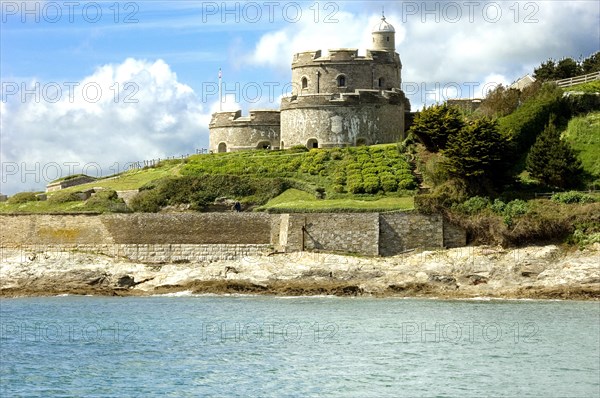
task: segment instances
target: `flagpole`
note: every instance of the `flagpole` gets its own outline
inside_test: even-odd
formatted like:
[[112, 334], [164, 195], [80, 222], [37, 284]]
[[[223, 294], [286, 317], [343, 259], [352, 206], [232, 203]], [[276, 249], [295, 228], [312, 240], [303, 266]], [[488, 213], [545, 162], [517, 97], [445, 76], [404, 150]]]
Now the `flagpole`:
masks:
[[219, 110], [221, 113], [222, 109], [222, 75], [221, 68], [219, 68], [219, 72], [218, 76], [219, 80]]

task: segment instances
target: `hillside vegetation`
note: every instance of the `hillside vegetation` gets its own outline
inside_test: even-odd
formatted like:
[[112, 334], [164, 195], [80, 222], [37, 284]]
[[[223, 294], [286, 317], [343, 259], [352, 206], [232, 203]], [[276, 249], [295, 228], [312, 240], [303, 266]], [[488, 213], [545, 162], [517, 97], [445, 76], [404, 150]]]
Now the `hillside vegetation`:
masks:
[[[156, 212], [167, 206], [199, 211], [206, 210], [218, 197], [242, 202], [245, 209], [260, 205], [263, 210], [281, 211], [285, 209], [291, 211], [374, 211], [408, 209], [412, 208], [412, 190], [416, 188], [416, 181], [406, 157], [395, 144], [366, 147], [305, 150], [299, 148], [280, 151], [253, 151], [200, 155], [195, 155], [183, 160], [166, 160], [155, 166], [137, 170], [130, 170], [112, 178], [99, 179], [95, 182], [65, 189], [57, 193], [50, 193], [48, 202], [37, 202], [34, 195], [29, 195], [28, 200], [0, 205], [0, 212], [6, 213], [19, 212], [27, 213], [103, 211], [102, 207], [96, 206], [92, 209], [76, 197], [66, 194], [98, 188], [114, 191], [139, 189], [140, 193], [131, 201], [129, 209], [107, 202], [103, 209], [107, 211], [129, 211]], [[312, 199], [310, 204], [305, 200], [294, 204], [266, 203], [292, 188], [303, 192]], [[61, 199], [57, 201], [52, 198], [58, 194]], [[286, 197], [293, 197], [293, 192]]]

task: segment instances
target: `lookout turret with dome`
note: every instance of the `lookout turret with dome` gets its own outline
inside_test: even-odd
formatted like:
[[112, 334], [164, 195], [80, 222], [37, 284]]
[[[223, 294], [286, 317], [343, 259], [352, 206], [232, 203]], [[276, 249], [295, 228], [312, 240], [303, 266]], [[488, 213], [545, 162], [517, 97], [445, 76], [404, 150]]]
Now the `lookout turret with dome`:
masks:
[[[271, 126], [269, 135], [259, 134], [248, 125], [244, 132], [230, 122], [224, 124], [219, 122], [223, 117], [218, 113], [214, 114], [210, 127], [211, 149], [215, 151], [260, 148], [282, 149], [297, 145], [304, 145], [310, 148], [337, 147], [396, 142], [404, 136], [404, 126], [405, 114], [410, 112], [410, 104], [400, 89], [402, 64], [395, 48], [395, 30], [382, 13], [381, 19], [372, 30], [372, 48], [366, 50], [365, 56], [358, 55], [358, 49], [350, 48], [330, 49], [327, 55], [320, 50], [295, 53], [292, 60], [292, 95], [282, 98], [280, 110], [280, 129], [277, 140]], [[237, 144], [233, 148], [231, 139], [234, 135], [237, 143], [244, 141], [245, 145]], [[245, 119], [239, 115], [236, 119]]]
[[373, 28], [372, 33], [373, 50], [382, 51], [390, 51], [395, 52], [395, 29], [391, 24], [387, 22], [384, 14], [382, 12], [382, 16], [380, 22]]

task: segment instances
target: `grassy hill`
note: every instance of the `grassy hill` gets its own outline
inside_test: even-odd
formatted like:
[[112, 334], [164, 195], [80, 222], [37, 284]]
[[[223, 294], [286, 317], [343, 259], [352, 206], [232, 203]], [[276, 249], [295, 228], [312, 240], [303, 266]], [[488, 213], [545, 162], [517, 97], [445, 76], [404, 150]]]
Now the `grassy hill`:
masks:
[[590, 182], [594, 182], [598, 189], [600, 186], [600, 112], [593, 112], [584, 116], [576, 117], [570, 120], [566, 129], [562, 134], [562, 138], [568, 141], [570, 145], [574, 148], [578, 156], [581, 161], [585, 171], [589, 176]]
[[132, 201], [132, 207], [138, 211], [157, 211], [160, 207], [183, 205], [200, 211], [220, 196], [240, 201], [247, 207], [258, 206], [264, 211], [373, 211], [409, 209], [413, 207], [413, 193], [416, 183], [407, 159], [395, 144], [366, 147], [304, 150], [294, 149], [279, 151], [254, 151], [201, 155], [195, 155], [183, 160], [167, 160], [153, 167], [128, 171], [109, 178], [99, 179], [91, 183], [65, 189], [48, 195], [48, 201], [28, 201], [21, 203], [0, 203], [0, 212], [9, 213], [16, 212], [53, 213], [96, 211], [124, 211], [113, 197], [107, 199], [105, 206], [98, 204], [91, 206], [69, 194], [95, 188], [103, 188], [116, 191], [141, 189], [140, 196]]

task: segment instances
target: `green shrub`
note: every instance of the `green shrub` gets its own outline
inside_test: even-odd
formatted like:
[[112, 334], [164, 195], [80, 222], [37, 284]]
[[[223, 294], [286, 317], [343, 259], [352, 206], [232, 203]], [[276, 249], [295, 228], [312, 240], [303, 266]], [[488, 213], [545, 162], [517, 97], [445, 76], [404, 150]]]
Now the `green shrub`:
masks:
[[340, 184], [336, 184], [334, 185], [333, 186], [333, 191], [336, 193], [344, 193], [344, 186]]
[[379, 182], [379, 178], [375, 175], [364, 176], [363, 188], [365, 193], [372, 194], [374, 194], [378, 192], [380, 184]]
[[131, 200], [129, 205], [131, 209], [135, 212], [139, 212], [152, 213], [160, 211], [161, 208], [166, 205], [166, 202], [158, 190], [149, 189], [147, 190], [140, 190]]
[[355, 194], [362, 193], [364, 193], [363, 179], [361, 174], [351, 174], [353, 175], [348, 175], [346, 183], [346, 185], [348, 192]]
[[36, 193], [32, 192], [20, 192], [8, 198], [7, 203], [12, 204], [22, 204], [28, 202], [37, 201]]
[[288, 150], [291, 152], [297, 153], [298, 152], [307, 152], [309, 151], [307, 147], [304, 145], [294, 145]]
[[577, 203], [593, 203], [596, 201], [594, 197], [590, 196], [590, 195], [575, 191], [569, 191], [567, 192], [557, 193], [551, 196], [551, 200], [555, 202], [568, 204]]
[[462, 203], [454, 205], [452, 208], [462, 213], [471, 215], [479, 213], [485, 209], [490, 206], [490, 201], [487, 197], [475, 196], [468, 199]]
[[528, 203], [520, 199], [516, 199], [507, 203], [503, 211], [504, 219], [503, 218], [504, 223], [508, 226], [512, 226], [513, 220], [514, 217], [521, 216], [527, 214], [529, 208]]
[[409, 177], [405, 177], [399, 180], [398, 183], [398, 189], [409, 190], [416, 189], [417, 185], [413, 177], [411, 176]]
[[129, 210], [122, 199], [118, 198], [116, 191], [112, 190], [103, 190], [96, 193], [85, 202], [84, 209], [89, 211], [102, 212], [128, 212]]
[[497, 214], [503, 214], [504, 211], [506, 207], [506, 203], [499, 199], [495, 199], [491, 206], [490, 206], [493, 212]]
[[383, 172], [379, 174], [381, 184], [381, 188], [386, 192], [396, 192], [398, 188], [398, 182], [396, 178], [392, 173], [388, 172]]
[[71, 192], [59, 191], [49, 196], [48, 197], [48, 202], [53, 203], [57, 203], [57, 204], [77, 201], [81, 201], [82, 200], [80, 196], [81, 192]]

